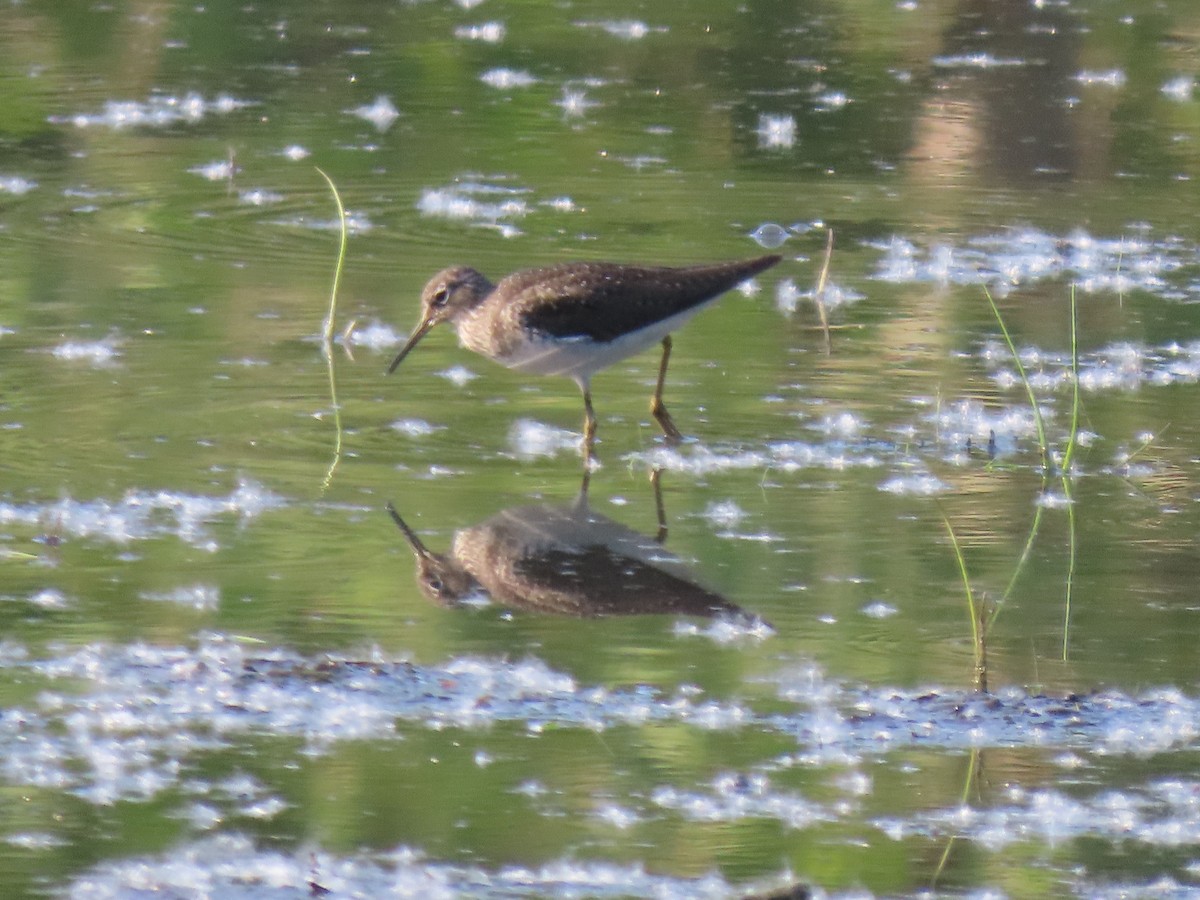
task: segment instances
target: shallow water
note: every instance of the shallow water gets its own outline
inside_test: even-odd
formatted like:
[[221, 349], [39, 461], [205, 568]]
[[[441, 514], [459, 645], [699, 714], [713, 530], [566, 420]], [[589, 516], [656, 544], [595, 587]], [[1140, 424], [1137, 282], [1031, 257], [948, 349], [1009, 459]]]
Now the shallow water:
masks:
[[[461, 3], [19, 5], [0, 12], [0, 452], [0, 786], [0, 892], [6, 896], [382, 896], [737, 896], [802, 884], [825, 896], [1188, 896], [1198, 876], [1197, 488], [1200, 244], [1191, 182], [1200, 172], [1192, 42], [1200, 12], [1184, 2], [709, 4]], [[687, 440], [666, 448], [646, 408], [659, 360], [648, 352], [595, 377], [600, 459], [582, 507], [581, 400], [570, 381], [523, 378], [457, 348], [450, 331], [435, 331], [391, 378], [383, 369], [416, 320], [420, 287], [443, 266], [467, 262], [495, 279], [516, 268], [582, 258], [672, 264], [766, 253], [785, 259], [677, 334], [665, 399]], [[319, 341], [337, 254], [337, 212], [315, 165], [334, 178], [348, 207], [350, 239], [330, 360]], [[422, 547], [451, 567], [418, 585], [417, 556], [386, 508], [389, 501]], [[983, 693], [962, 572], [989, 623]], [[813, 296], [829, 227], [835, 233], [824, 335]], [[1053, 460], [1046, 477], [1026, 382], [1034, 392]], [[985, 297], [994, 296], [1019, 353], [1014, 360]]]

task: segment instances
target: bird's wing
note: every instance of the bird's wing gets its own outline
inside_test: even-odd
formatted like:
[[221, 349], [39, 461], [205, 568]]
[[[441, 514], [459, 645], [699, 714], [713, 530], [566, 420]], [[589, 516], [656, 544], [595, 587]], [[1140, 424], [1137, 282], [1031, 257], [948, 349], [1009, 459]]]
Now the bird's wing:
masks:
[[519, 272], [503, 280], [497, 287], [513, 305], [522, 327], [555, 338], [584, 338], [604, 343], [709, 301], [780, 260], [778, 256], [769, 256], [751, 260], [681, 268], [644, 267], [602, 263], [576, 263]]

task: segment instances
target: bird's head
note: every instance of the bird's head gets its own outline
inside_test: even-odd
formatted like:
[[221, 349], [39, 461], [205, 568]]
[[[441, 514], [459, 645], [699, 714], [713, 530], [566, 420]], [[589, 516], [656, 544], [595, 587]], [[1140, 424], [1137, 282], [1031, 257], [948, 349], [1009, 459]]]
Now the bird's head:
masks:
[[454, 321], [484, 300], [492, 288], [491, 283], [479, 272], [467, 266], [456, 266], [441, 271], [428, 282], [422, 292], [420, 321], [388, 368], [388, 374], [392, 373], [406, 356], [434, 326], [446, 321]]

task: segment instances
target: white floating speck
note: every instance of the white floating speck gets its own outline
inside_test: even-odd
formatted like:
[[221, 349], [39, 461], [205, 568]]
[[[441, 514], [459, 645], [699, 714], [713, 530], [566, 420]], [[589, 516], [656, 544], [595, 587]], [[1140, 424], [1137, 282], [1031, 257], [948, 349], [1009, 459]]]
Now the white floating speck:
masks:
[[719, 645], [723, 645], [750, 640], [760, 642], [774, 636], [775, 630], [767, 623], [756, 616], [731, 616], [721, 615], [701, 623], [689, 620], [681, 620], [676, 622], [672, 630], [676, 637], [703, 637]]
[[589, 109], [600, 104], [590, 100], [584, 90], [564, 86], [561, 97], [554, 103], [562, 109], [565, 116], [573, 118], [585, 116]]
[[803, 294], [792, 279], [788, 278], [779, 281], [776, 286], [776, 306], [779, 311], [788, 315], [794, 313]]
[[24, 850], [43, 850], [66, 846], [69, 846], [69, 841], [61, 836], [46, 832], [20, 832], [7, 835], [3, 839], [6, 843]]
[[1063, 509], [1069, 507], [1074, 501], [1065, 494], [1060, 492], [1046, 491], [1039, 495], [1036, 501], [1036, 505], [1049, 509]]
[[715, 526], [729, 528], [738, 525], [748, 514], [743, 510], [732, 500], [723, 501], [710, 503], [703, 514], [706, 519]]
[[486, 186], [465, 185], [440, 189], [426, 189], [417, 202], [417, 210], [424, 215], [450, 219], [467, 220], [494, 225], [500, 221], [526, 216], [530, 210], [527, 202], [514, 191], [498, 200], [483, 200], [479, 196], [491, 196], [492, 192], [487, 190]]
[[1095, 85], [1111, 87], [1120, 87], [1124, 85], [1126, 80], [1125, 72], [1119, 69], [1101, 71], [1084, 70], [1075, 75], [1075, 80], [1082, 84], [1091, 86]]
[[758, 226], [749, 236], [761, 246], [767, 249], [774, 249], [780, 247], [789, 239], [790, 235], [787, 229], [775, 223], [765, 223]]
[[479, 377], [476, 373], [462, 365], [455, 365], [438, 373], [438, 376], [444, 378], [457, 387], [462, 388], [472, 381]]
[[238, 811], [240, 815], [250, 818], [262, 820], [268, 820], [276, 817], [290, 806], [287, 802], [278, 797], [271, 796], [257, 800], [244, 806]]
[[1022, 66], [1029, 65], [1025, 59], [1017, 58], [1001, 58], [985, 52], [965, 54], [948, 55], [933, 57], [931, 61], [934, 66], [944, 68], [972, 68], [987, 69], [999, 67]]
[[244, 519], [253, 518], [265, 510], [281, 504], [282, 500], [254, 482], [242, 481], [230, 495], [222, 497], [199, 496], [168, 491], [129, 491], [117, 501], [100, 500], [80, 501], [67, 498], [51, 504], [18, 505], [0, 501], [0, 522], [21, 522], [33, 527], [52, 528], [63, 534], [110, 541], [122, 544], [166, 534], [173, 535], [189, 544], [216, 550], [206, 531], [209, 523], [225, 514], [235, 514]]
[[220, 600], [220, 589], [214, 585], [197, 584], [189, 586], [180, 587], [166, 592], [147, 592], [140, 595], [142, 599], [160, 602], [167, 602], [204, 611], [212, 611], [219, 608]]
[[866, 424], [862, 418], [848, 411], [826, 416], [815, 426], [826, 435], [844, 438], [852, 438], [857, 436], [865, 430]]
[[454, 33], [456, 37], [466, 40], [474, 40], [489, 43], [499, 43], [504, 39], [506, 31], [504, 23], [492, 21], [476, 25], [467, 25], [456, 27]]
[[816, 99], [820, 108], [826, 110], [833, 110], [840, 109], [848, 105], [851, 101], [849, 97], [844, 92], [836, 91], [828, 91], [818, 95]]
[[87, 362], [95, 366], [102, 366], [111, 364], [120, 356], [119, 349], [120, 340], [114, 338], [108, 338], [98, 341], [69, 341], [58, 345], [51, 349], [51, 353], [55, 358], [70, 361], [80, 361]]
[[532, 779], [522, 783], [515, 788], [513, 792], [532, 798], [543, 796], [549, 793], [549, 789], [542, 783]]
[[7, 176], [0, 175], [0, 193], [7, 193], [19, 196], [25, 194], [37, 187], [37, 183], [33, 181], [20, 176], [11, 175]]
[[[820, 299], [826, 309], [835, 309], [852, 304], [865, 299], [866, 295], [862, 293], [846, 287], [830, 279], [825, 285]], [[806, 292], [805, 296], [809, 298], [815, 298], [814, 292]]]
[[257, 206], [265, 206], [275, 204], [281, 202], [284, 198], [282, 194], [264, 189], [253, 189], [239, 192], [239, 202], [244, 205]]
[[636, 20], [616, 20], [599, 22], [599, 27], [611, 35], [627, 40], [637, 40], [645, 37], [650, 31], [649, 26], [644, 22]]
[[489, 86], [499, 89], [506, 89], [518, 87], [527, 87], [537, 83], [538, 79], [528, 72], [520, 70], [515, 70], [504, 67], [499, 67], [485, 72], [480, 79]]
[[424, 437], [444, 428], [444, 426], [438, 426], [421, 419], [406, 418], [392, 422], [390, 426], [393, 430], [410, 437]]
[[743, 297], [753, 297], [758, 295], [762, 290], [760, 282], [757, 278], [750, 278], [738, 285], [736, 289]]
[[796, 120], [791, 114], [778, 115], [760, 114], [756, 131], [759, 147], [765, 149], [786, 149], [794, 146], [796, 139]]
[[577, 433], [527, 419], [519, 419], [510, 429], [508, 442], [518, 456], [524, 459], [554, 456], [563, 451], [577, 451], [582, 437]]
[[392, 349], [405, 339], [405, 335], [397, 331], [389, 325], [377, 321], [373, 321], [363, 326], [355, 326], [348, 336], [350, 344], [376, 350]]
[[300, 161], [307, 158], [311, 155], [311, 151], [300, 145], [293, 144], [286, 147], [281, 151], [281, 155], [292, 161]]
[[36, 592], [28, 598], [31, 604], [40, 608], [50, 610], [67, 608], [70, 604], [65, 594], [58, 589], [48, 588]]
[[181, 97], [170, 95], [154, 96], [145, 101], [107, 101], [99, 113], [80, 113], [63, 117], [51, 117], [50, 122], [71, 124], [80, 128], [99, 126], [121, 129], [133, 127], [152, 128], [170, 127], [181, 123], [192, 124], [198, 123], [211, 113], [224, 115], [253, 104], [227, 95], [220, 95], [210, 102], [198, 93], [191, 93]]
[[1191, 76], [1183, 75], [1171, 79], [1162, 85], [1161, 92], [1169, 99], [1180, 102], [1186, 102], [1192, 99], [1195, 86], [1195, 79]]
[[190, 826], [200, 831], [210, 831], [224, 821], [224, 817], [219, 809], [209, 804], [197, 802], [185, 807], [180, 813], [181, 817], [187, 821]]
[[634, 811], [613, 803], [606, 803], [596, 810], [595, 817], [600, 821], [621, 830], [625, 830], [641, 822], [642, 818]]
[[214, 181], [229, 180], [237, 170], [234, 162], [230, 159], [223, 159], [191, 167], [186, 170], [190, 173], [198, 175], [207, 180]]
[[[288, 227], [302, 228], [310, 230], [340, 232], [342, 225], [341, 219], [331, 219], [315, 218], [301, 215], [275, 220], [272, 224]], [[366, 214], [352, 210], [346, 210], [346, 218], [345, 225], [349, 234], [364, 234], [373, 229], [374, 225]]]
[[351, 110], [352, 114], [369, 122], [380, 132], [384, 132], [388, 130], [400, 114], [388, 96], [380, 95], [369, 105], [361, 106]]
[[932, 496], [949, 490], [949, 486], [933, 475], [925, 474], [915, 474], [892, 477], [879, 485], [879, 490], [888, 493], [899, 495], [922, 496]]
[[896, 614], [899, 610], [895, 607], [882, 601], [876, 601], [865, 606], [860, 610], [863, 615], [872, 618], [881, 619], [890, 617]]
[[1055, 765], [1065, 769], [1080, 769], [1087, 766], [1087, 760], [1082, 756], [1074, 752], [1065, 752], [1055, 757], [1052, 761]]

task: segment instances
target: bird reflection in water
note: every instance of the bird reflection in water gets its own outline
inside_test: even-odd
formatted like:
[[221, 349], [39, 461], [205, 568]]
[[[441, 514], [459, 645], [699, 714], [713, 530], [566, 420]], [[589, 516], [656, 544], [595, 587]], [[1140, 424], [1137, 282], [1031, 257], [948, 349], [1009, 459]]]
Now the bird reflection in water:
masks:
[[755, 618], [720, 595], [694, 582], [688, 566], [662, 546], [667, 532], [658, 474], [652, 477], [659, 520], [658, 534], [646, 536], [589, 509], [587, 477], [574, 503], [520, 506], [506, 509], [479, 524], [456, 531], [449, 553], [431, 552], [389, 503], [386, 507], [417, 557], [417, 582], [428, 598], [445, 607], [465, 606], [482, 594], [496, 604], [515, 609], [581, 617], [663, 614], [712, 617], [720, 615], [749, 621]]

